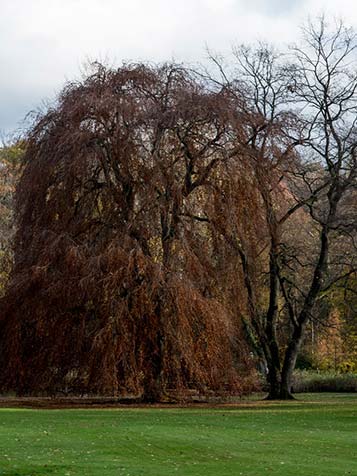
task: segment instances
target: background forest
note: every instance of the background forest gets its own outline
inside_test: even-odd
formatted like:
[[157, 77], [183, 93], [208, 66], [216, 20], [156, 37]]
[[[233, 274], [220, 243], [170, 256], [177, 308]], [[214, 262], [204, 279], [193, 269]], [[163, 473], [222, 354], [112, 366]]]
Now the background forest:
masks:
[[34, 118], [27, 135], [0, 148], [0, 220], [1, 366], [0, 387], [3, 392], [15, 391], [20, 394], [65, 393], [137, 396], [147, 401], [163, 400], [186, 391], [240, 393], [256, 390], [264, 379], [270, 398], [291, 398], [294, 368], [357, 372], [357, 310], [356, 241], [357, 219], [357, 72], [355, 33], [340, 23], [329, 26], [323, 19], [305, 27], [300, 44], [283, 54], [264, 44], [237, 47], [229, 67], [218, 55], [210, 54], [210, 67], [193, 69], [182, 65], [126, 64], [116, 70], [95, 62], [84, 80], [67, 84], [53, 106]]

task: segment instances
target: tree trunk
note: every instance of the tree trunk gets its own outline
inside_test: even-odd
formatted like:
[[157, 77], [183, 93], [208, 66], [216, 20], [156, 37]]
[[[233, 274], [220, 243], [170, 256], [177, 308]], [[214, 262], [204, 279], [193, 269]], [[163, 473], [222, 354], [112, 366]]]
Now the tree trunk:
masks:
[[162, 330], [158, 330], [156, 343], [155, 347], [151, 356], [151, 363], [150, 368], [147, 368], [144, 382], [144, 386], [142, 398], [142, 401], [146, 403], [154, 403], [162, 401], [165, 395], [165, 391], [164, 384], [162, 380], [163, 358], [163, 335], [161, 331]]
[[272, 368], [272, 370], [269, 365], [268, 368], [268, 373], [267, 378], [269, 386], [269, 393], [267, 397], [265, 398], [268, 400], [278, 400], [280, 397], [280, 387], [281, 385], [280, 381], [280, 377], [276, 369]]
[[160, 297], [157, 297], [157, 300], [155, 308], [156, 320], [156, 334], [147, 350], [147, 359], [150, 359], [150, 365], [146, 368], [145, 375], [142, 401], [146, 403], [153, 403], [162, 401], [165, 397], [165, 385], [163, 377], [163, 373], [165, 353], [164, 349], [165, 343], [165, 334], [162, 310], [162, 302]]
[[281, 376], [281, 399], [292, 399], [292, 380], [293, 372], [295, 367], [296, 361], [303, 337], [304, 330], [306, 320], [302, 323], [297, 323], [294, 330], [287, 348], [285, 354], [285, 356]]

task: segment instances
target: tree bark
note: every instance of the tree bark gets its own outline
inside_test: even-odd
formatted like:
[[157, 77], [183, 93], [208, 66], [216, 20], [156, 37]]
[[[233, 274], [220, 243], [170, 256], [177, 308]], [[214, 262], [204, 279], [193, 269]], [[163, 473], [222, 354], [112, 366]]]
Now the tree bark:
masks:
[[281, 373], [281, 379], [280, 398], [283, 400], [289, 399], [293, 399], [292, 390], [292, 378], [298, 354], [301, 345], [305, 324], [301, 324], [296, 326], [294, 330], [291, 338], [285, 353], [284, 361], [283, 366]]

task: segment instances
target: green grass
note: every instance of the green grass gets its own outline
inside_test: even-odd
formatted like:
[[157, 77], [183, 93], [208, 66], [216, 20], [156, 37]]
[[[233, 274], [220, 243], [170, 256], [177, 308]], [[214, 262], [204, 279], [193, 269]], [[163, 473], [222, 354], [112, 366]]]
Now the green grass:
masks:
[[162, 475], [197, 476], [224, 476], [231, 475], [258, 476], [262, 475], [283, 476], [324, 476], [357, 475], [357, 395], [300, 395], [304, 400], [286, 403], [251, 403], [237, 407], [193, 408], [92, 409], [54, 410], [0, 409], [0, 476], [6, 476], [115, 476], [158, 476]]

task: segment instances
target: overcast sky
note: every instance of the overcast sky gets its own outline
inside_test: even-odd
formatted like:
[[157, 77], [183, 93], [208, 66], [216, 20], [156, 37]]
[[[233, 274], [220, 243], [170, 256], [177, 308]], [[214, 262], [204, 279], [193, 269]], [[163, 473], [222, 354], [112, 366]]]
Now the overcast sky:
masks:
[[66, 81], [79, 77], [83, 64], [89, 60], [104, 60], [114, 65], [120, 65], [123, 60], [144, 60], [159, 61], [170, 60], [194, 62], [203, 62], [206, 55], [205, 47], [227, 54], [235, 44], [257, 40], [264, 40], [283, 45], [297, 40], [300, 26], [309, 15], [313, 17], [324, 12], [329, 15], [344, 19], [347, 24], [357, 28], [357, 0], [0, 0], [0, 135], [9, 134], [17, 129], [28, 112], [39, 107], [46, 101], [53, 99]]

